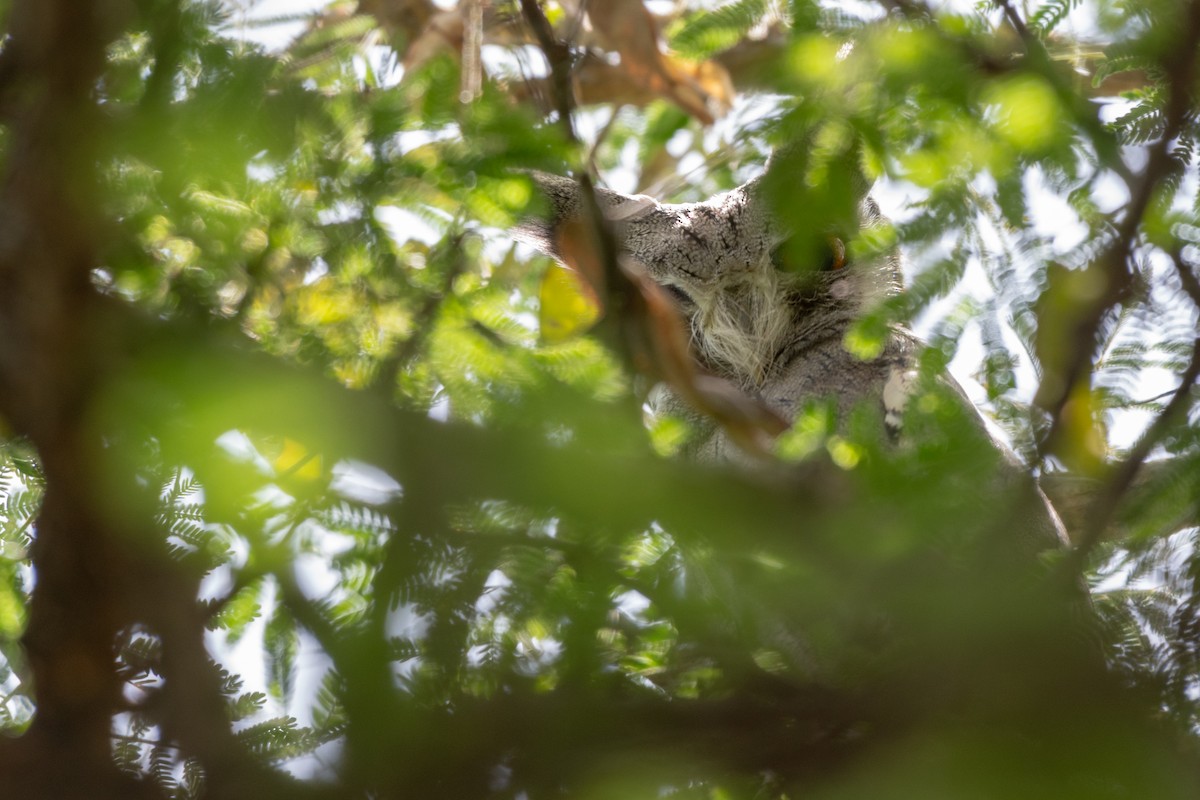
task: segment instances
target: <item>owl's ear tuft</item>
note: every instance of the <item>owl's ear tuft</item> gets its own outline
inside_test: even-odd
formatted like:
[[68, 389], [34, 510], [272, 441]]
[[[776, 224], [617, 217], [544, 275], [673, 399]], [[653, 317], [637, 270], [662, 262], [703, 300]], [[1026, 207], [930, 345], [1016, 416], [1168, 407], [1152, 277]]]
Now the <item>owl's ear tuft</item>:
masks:
[[[542, 215], [529, 217], [519, 222], [514, 232], [515, 238], [536, 248], [543, 253], [561, 261], [564, 257], [559, 242], [564, 226], [583, 218], [586, 205], [583, 200], [582, 188], [577, 180], [537, 171], [527, 173], [548, 203]], [[616, 227], [647, 220], [658, 208], [658, 204], [653, 198], [643, 195], [629, 195], [603, 188], [595, 188], [595, 196], [598, 207], [605, 218]]]

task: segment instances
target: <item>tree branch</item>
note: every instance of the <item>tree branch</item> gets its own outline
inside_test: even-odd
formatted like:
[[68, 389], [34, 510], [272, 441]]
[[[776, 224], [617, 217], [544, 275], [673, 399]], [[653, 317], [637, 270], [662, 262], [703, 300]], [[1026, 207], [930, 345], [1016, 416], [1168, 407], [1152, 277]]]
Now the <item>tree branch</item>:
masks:
[[1186, 122], [1191, 105], [1191, 89], [1196, 79], [1197, 60], [1195, 54], [1200, 42], [1200, 2], [1189, 3], [1185, 28], [1176, 47], [1161, 60], [1171, 89], [1165, 114], [1166, 123], [1162, 137], [1149, 148], [1147, 164], [1135, 185], [1130, 187], [1130, 199], [1112, 244], [1094, 263], [1106, 279], [1103, 289], [1092, 303], [1084, 306], [1068, 342], [1068, 353], [1062, 373], [1056, 376], [1052, 387], [1044, 380], [1038, 391], [1038, 404], [1050, 413], [1051, 425], [1039, 443], [1039, 456], [1044, 457], [1052, 450], [1062, 430], [1064, 410], [1074, 388], [1090, 369], [1096, 346], [1096, 333], [1109, 310], [1126, 298], [1133, 284], [1133, 273], [1130, 264], [1138, 239], [1138, 233], [1157, 187], [1170, 171], [1172, 164], [1170, 146]]
[[100, 445], [86, 421], [89, 402], [101, 361], [92, 348], [89, 272], [95, 262], [94, 143], [103, 138], [101, 121], [91, 97], [114, 21], [110, 4], [54, 0], [25, 0], [14, 4], [5, 55], [10, 59], [12, 87], [6, 162], [0, 200], [0, 412], [33, 443], [45, 472], [47, 488], [31, 554], [36, 575], [24, 641], [35, 688], [37, 711], [27, 735], [0, 753], [0, 795], [7, 797], [105, 798], [153, 796], [153, 788], [116, 771], [111, 752], [112, 713], [120, 701], [120, 682], [114, 670], [113, 643], [127, 611], [120, 582], [129, 547], [103, 520], [96, 506], [96, 487], [103, 484], [92, 471]]
[[[374, 393], [352, 391], [322, 377], [253, 352], [204, 328], [149, 322], [115, 304], [109, 309], [127, 325], [123, 346], [130, 354], [130, 371], [109, 387], [108, 401], [119, 404], [139, 399], [139, 423], [153, 427], [170, 456], [206, 474], [226, 469], [225, 462], [196, 451], [196, 442], [211, 441], [231, 428], [292, 435], [332, 462], [350, 457], [383, 467], [402, 484], [436, 485], [444, 502], [501, 497], [585, 520], [604, 519], [615, 528], [638, 528], [654, 521], [737, 547], [746, 518], [761, 520], [764, 537], [797, 547], [797, 519], [818, 528], [822, 517], [849, 489], [844, 471], [819, 467], [798, 470], [771, 483], [733, 471], [666, 462], [647, 452], [617, 455], [556, 446], [527, 431], [483, 430], [471, 424], [437, 422], [420, 413], [399, 409]], [[611, 405], [597, 403], [595, 416], [612, 418]]]
[[[1081, 569], [1088, 553], [1098, 543], [1109, 526], [1119, 505], [1132, 486], [1147, 457], [1187, 408], [1192, 390], [1200, 376], [1200, 336], [1196, 336], [1189, 363], [1180, 379], [1180, 384], [1163, 410], [1138, 440], [1128, 455], [1114, 470], [1106, 482], [1104, 490], [1098, 494], [1087, 514], [1082, 535], [1072, 555], [1073, 569]], [[1173, 256], [1176, 269], [1184, 289], [1200, 313], [1200, 282], [1184, 262], [1180, 253], [1176, 252]]]
[[[93, 183], [98, 157], [91, 144], [103, 138], [103, 122], [92, 97], [108, 35], [114, 30], [108, 4], [28, 0], [15, 7], [12, 37], [6, 48], [23, 104], [13, 110], [7, 168], [0, 197], [0, 369], [0, 411], [35, 445], [48, 484], [31, 555], [36, 575], [25, 639], [38, 710], [27, 735], [0, 750], [0, 796], [17, 798], [157, 798], [157, 787], [118, 772], [112, 756], [112, 717], [123, 705], [113, 649], [121, 630], [135, 622], [147, 621], [164, 639], [164, 729], [184, 745], [185, 754], [200, 756], [216, 794], [260, 798], [265, 787], [291, 782], [253, 761], [232, 735], [220, 687], [203, 644], [204, 620], [196, 604], [197, 583], [169, 561], [153, 523], [153, 498], [140, 506], [119, 504], [119, 520], [104, 492], [114, 485], [113, 473], [134, 479], [133, 472], [102, 472], [100, 461], [113, 458], [120, 443], [102, 443], [96, 425], [97, 388], [107, 383], [113, 355], [104, 332], [108, 318], [90, 283], [99, 224]], [[297, 786], [277, 795], [296, 796]]]
[[1022, 41], [1028, 43], [1033, 38], [1028, 28], [1015, 9], [1008, 0], [994, 0], [995, 4], [1000, 7], [1006, 18], [1018, 35]]

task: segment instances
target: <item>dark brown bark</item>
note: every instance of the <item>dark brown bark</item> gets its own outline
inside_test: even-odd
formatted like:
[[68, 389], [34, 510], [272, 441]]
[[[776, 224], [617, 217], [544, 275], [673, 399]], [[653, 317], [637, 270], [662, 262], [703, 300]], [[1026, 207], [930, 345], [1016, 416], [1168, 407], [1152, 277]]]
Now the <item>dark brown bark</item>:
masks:
[[93, 147], [100, 135], [100, 120], [90, 96], [113, 20], [106, 4], [47, 0], [27, 0], [14, 5], [7, 77], [11, 144], [0, 190], [0, 413], [35, 445], [46, 473], [47, 489], [32, 554], [36, 580], [25, 643], [36, 695], [37, 713], [28, 734], [0, 751], [0, 795], [7, 797], [137, 797], [138, 787], [114, 768], [111, 755], [111, 716], [121, 691], [113, 667], [113, 644], [121, 616], [118, 541], [100, 520], [92, 494], [91, 458], [97, 445], [86, 421], [97, 365], [91, 344], [89, 271], [94, 263]]

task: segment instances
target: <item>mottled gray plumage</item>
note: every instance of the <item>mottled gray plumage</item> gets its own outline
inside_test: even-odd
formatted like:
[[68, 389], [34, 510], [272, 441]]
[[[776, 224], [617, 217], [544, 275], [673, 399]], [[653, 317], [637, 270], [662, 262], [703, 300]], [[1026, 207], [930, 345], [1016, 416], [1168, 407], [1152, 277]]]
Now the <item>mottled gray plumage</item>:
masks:
[[[775, 256], [793, 232], [773, 213], [764, 195], [763, 177], [701, 203], [667, 204], [642, 195], [631, 196], [607, 190], [597, 190], [598, 204], [615, 229], [621, 247], [657, 281], [675, 294], [691, 328], [694, 353], [703, 366], [759, 398], [789, 420], [810, 400], [832, 400], [843, 420], [853, 408], [864, 405], [879, 411], [881, 430], [897, 432], [915, 371], [915, 357], [921, 345], [911, 333], [896, 326], [876, 359], [863, 360], [845, 350], [845, 334], [860, 315], [901, 288], [900, 257], [897, 251], [834, 269], [779, 270]], [[1009, 449], [997, 442], [1009, 464], [999, 480], [1032, 502], [1026, 543], [1036, 551], [1059, 545], [1066, 538], [1055, 514]], [[742, 453], [724, 429], [689, 409], [667, 389], [655, 398], [656, 411], [688, 415], [703, 432], [688, 454], [705, 462], [752, 463], [752, 457]], [[584, 213], [577, 182], [537, 172], [535, 180], [553, 204], [553, 219], [527, 223], [522, 236], [554, 256], [553, 231], [556, 221]], [[863, 186], [859, 199], [858, 224], [864, 228], [886, 222]], [[985, 430], [985, 424], [951, 376], [942, 379]]]

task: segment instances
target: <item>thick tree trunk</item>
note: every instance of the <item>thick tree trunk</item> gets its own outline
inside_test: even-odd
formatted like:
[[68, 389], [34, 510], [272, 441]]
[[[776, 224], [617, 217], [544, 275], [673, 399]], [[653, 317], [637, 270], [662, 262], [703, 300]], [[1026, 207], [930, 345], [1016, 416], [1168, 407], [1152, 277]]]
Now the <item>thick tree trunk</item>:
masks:
[[137, 797], [138, 785], [115, 770], [111, 753], [112, 714], [120, 698], [120, 685], [114, 671], [113, 644], [121, 616], [116, 540], [96, 514], [91, 458], [98, 444], [86, 421], [96, 365], [89, 326], [89, 273], [94, 263], [93, 145], [100, 133], [92, 93], [103, 60], [104, 35], [114, 21], [106, 4], [73, 0], [24, 0], [13, 7], [10, 41], [6, 44], [5, 107], [10, 138], [0, 195], [0, 410], [14, 430], [28, 437], [38, 452], [48, 480], [44, 506], [37, 523], [32, 556], [36, 579], [25, 642], [38, 709], [28, 734], [0, 750], [0, 796], [18, 798]]

